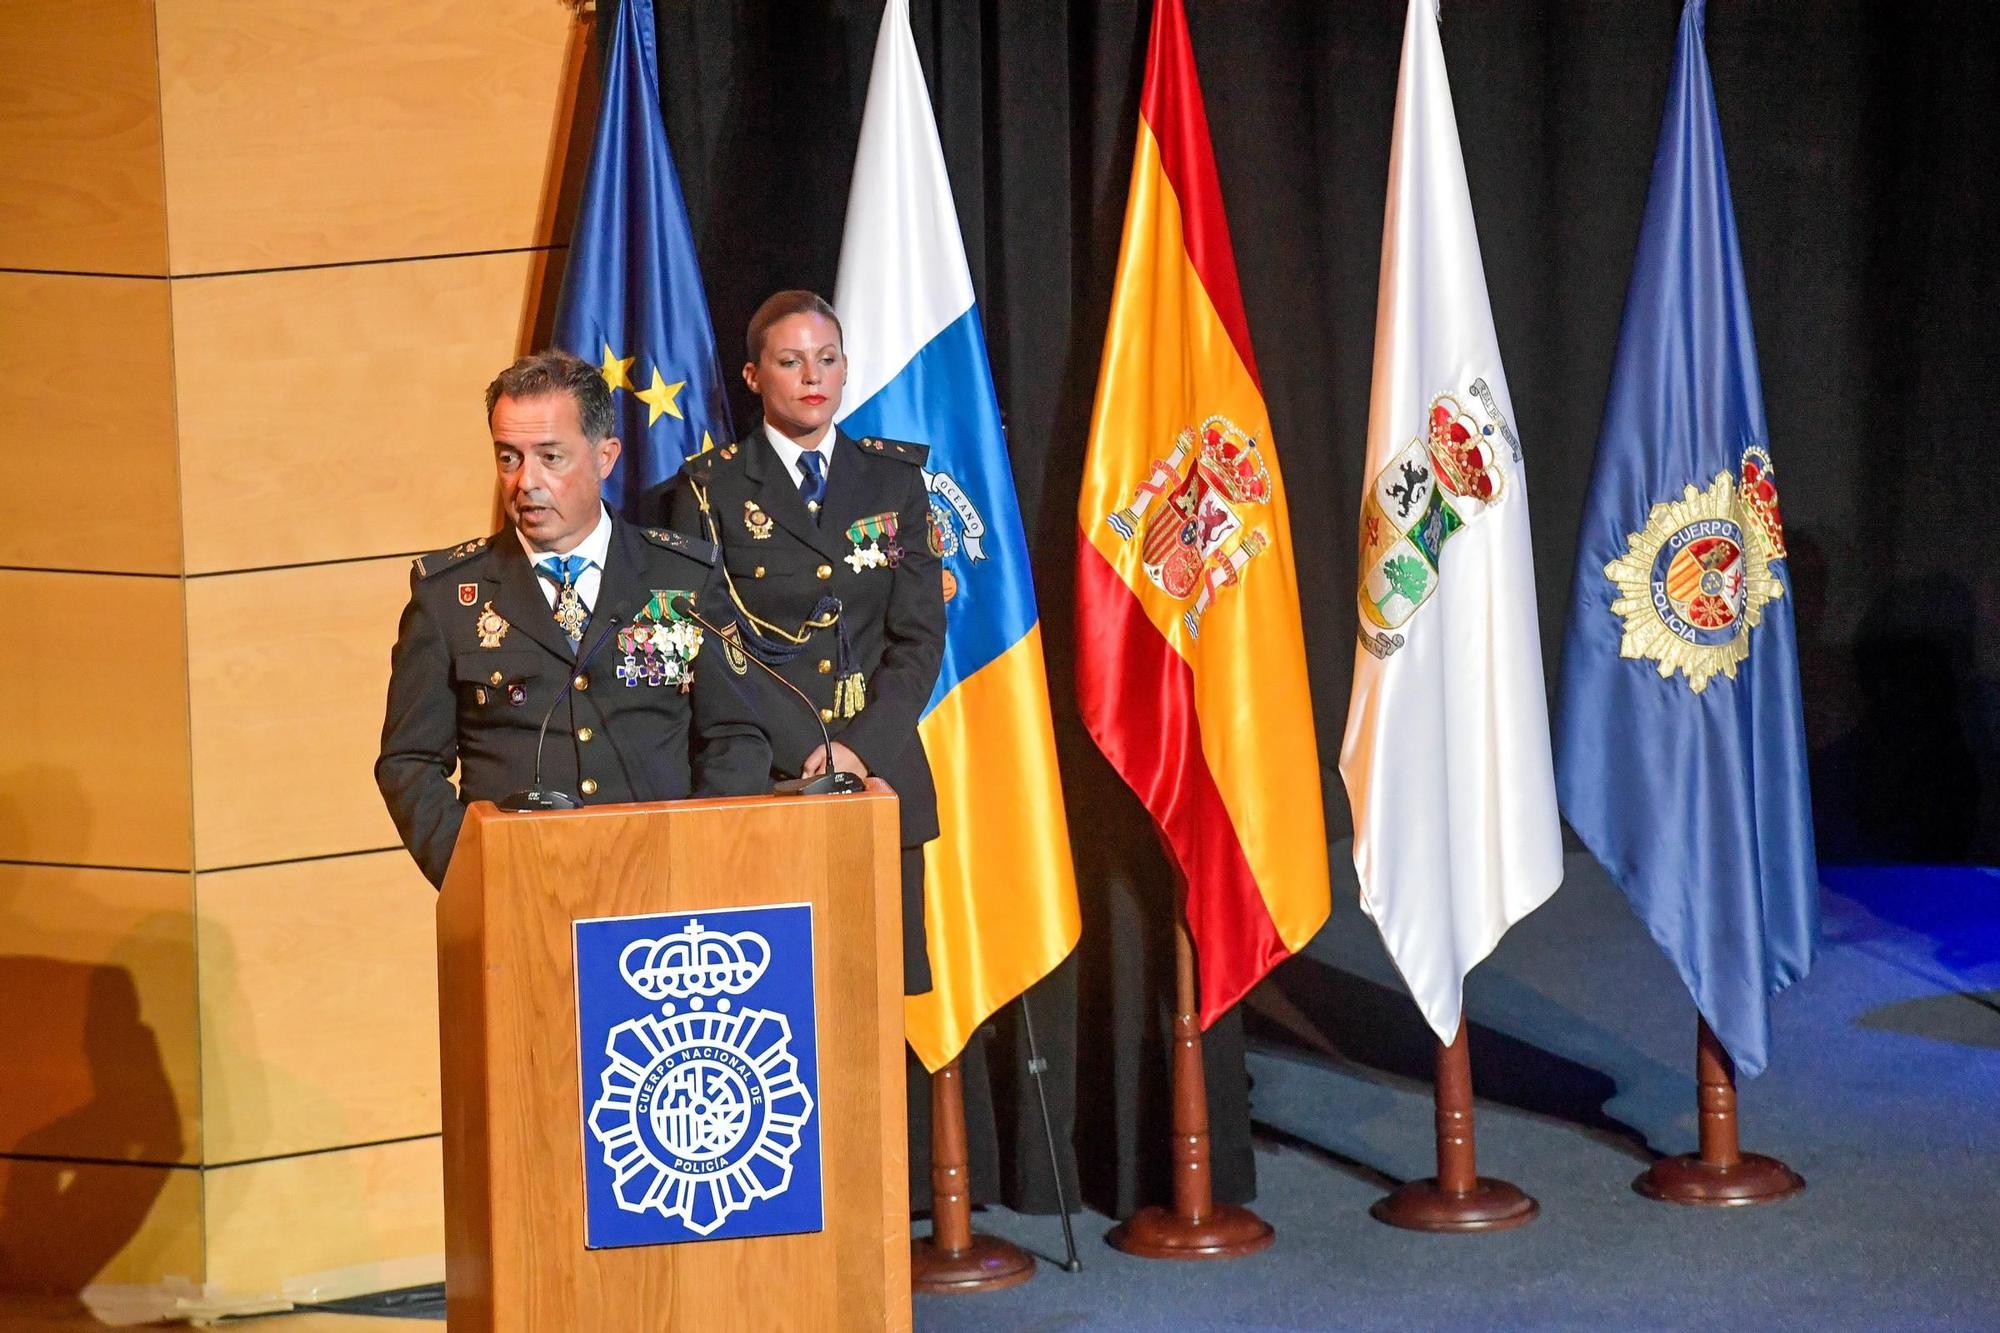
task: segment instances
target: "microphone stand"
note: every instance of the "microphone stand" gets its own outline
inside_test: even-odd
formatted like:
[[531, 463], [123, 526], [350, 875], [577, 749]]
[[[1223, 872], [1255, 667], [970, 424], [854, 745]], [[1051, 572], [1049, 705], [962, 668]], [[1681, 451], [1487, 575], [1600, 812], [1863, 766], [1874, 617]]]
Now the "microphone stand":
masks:
[[[821, 731], [826, 768], [820, 775], [785, 780], [774, 784], [773, 794], [792, 795], [852, 794], [864, 790], [863, 780], [856, 774], [837, 770], [830, 734], [817, 708], [801, 689], [746, 648], [738, 646], [737, 651], [801, 701]], [[673, 608], [726, 645], [729, 641], [722, 631], [697, 613], [683, 592], [671, 600]]]
[[578, 809], [581, 803], [575, 796], [542, 787], [543, 755], [547, 733], [553, 715], [574, 690], [577, 681], [619, 624], [619, 616], [608, 615], [604, 626], [588, 650], [576, 660], [564, 685], [542, 719], [538, 736], [533, 780], [529, 789], [511, 794], [496, 803], [502, 811], [517, 812]]

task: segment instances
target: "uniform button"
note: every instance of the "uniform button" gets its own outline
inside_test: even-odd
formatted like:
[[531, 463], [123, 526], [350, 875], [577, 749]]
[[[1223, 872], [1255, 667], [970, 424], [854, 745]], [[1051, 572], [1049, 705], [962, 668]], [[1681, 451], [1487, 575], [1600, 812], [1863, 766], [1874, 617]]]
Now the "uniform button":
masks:
[[504, 678], [502, 672], [496, 671], [489, 676], [489, 683], [495, 686], [502, 684]]
[[574, 679], [573, 684], [575, 689], [582, 691], [587, 691], [589, 687], [590, 681], [587, 674], [579, 674]]
[[589, 726], [578, 728], [577, 735], [579, 742], [586, 743], [590, 742], [593, 737], [593, 731]]
[[816, 570], [817, 577], [821, 580], [829, 580], [832, 575], [832, 570], [830, 565], [822, 564]]
[[822, 708], [820, 711], [820, 717], [823, 722], [831, 723], [834, 719], [834, 711], [830, 708]]
[[821, 659], [817, 665], [817, 670], [819, 674], [830, 674], [832, 670], [832, 662], [828, 659]]
[[587, 796], [594, 795], [598, 789], [598, 783], [593, 779], [586, 778], [582, 782], [580, 788], [583, 795]]
[[764, 578], [766, 573], [766, 567], [760, 565], [754, 568], [753, 574], [753, 578], [760, 579]]

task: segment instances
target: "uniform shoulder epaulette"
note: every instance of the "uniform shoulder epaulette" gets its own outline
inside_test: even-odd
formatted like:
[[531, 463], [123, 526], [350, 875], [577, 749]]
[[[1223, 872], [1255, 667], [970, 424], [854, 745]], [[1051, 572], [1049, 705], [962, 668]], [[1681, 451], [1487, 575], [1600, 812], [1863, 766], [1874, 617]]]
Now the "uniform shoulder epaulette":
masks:
[[486, 549], [492, 541], [492, 537], [488, 536], [463, 542], [455, 546], [420, 556], [413, 561], [413, 570], [418, 578], [429, 578], [464, 561]]
[[741, 444], [733, 442], [718, 448], [708, 448], [686, 459], [682, 468], [683, 474], [705, 482], [718, 463], [735, 459], [740, 453]]
[[690, 537], [669, 529], [655, 528], [643, 528], [641, 533], [653, 545], [680, 553], [708, 565], [713, 566], [719, 561], [720, 551], [717, 546], [703, 539]]
[[878, 456], [897, 460], [920, 466], [926, 462], [929, 450], [928, 445], [870, 436], [859, 439], [855, 442], [864, 450]]

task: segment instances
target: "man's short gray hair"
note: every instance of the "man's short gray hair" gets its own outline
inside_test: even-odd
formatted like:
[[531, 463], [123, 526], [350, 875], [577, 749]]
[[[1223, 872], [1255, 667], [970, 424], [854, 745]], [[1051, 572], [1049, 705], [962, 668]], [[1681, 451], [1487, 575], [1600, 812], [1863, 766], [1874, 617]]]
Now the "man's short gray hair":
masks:
[[556, 348], [520, 357], [489, 384], [484, 397], [489, 424], [494, 408], [501, 396], [518, 400], [537, 398], [559, 392], [568, 393], [577, 403], [580, 427], [586, 440], [595, 446], [613, 434], [617, 426], [609, 389], [597, 368], [578, 357]]

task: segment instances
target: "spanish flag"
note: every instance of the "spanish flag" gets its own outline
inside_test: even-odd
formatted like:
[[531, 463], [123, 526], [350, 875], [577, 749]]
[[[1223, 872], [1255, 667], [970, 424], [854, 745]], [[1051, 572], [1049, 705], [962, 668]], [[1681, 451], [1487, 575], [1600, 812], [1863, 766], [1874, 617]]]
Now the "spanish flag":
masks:
[[1158, 0], [1150, 43], [1127, 212], [1079, 502], [1078, 687], [1082, 716], [1096, 743], [1152, 814], [1187, 886], [1185, 912], [1199, 967], [1201, 1021], [1205, 1028], [1314, 934], [1330, 910], [1320, 776], [1284, 487], [1252, 350], [1181, 0]]

